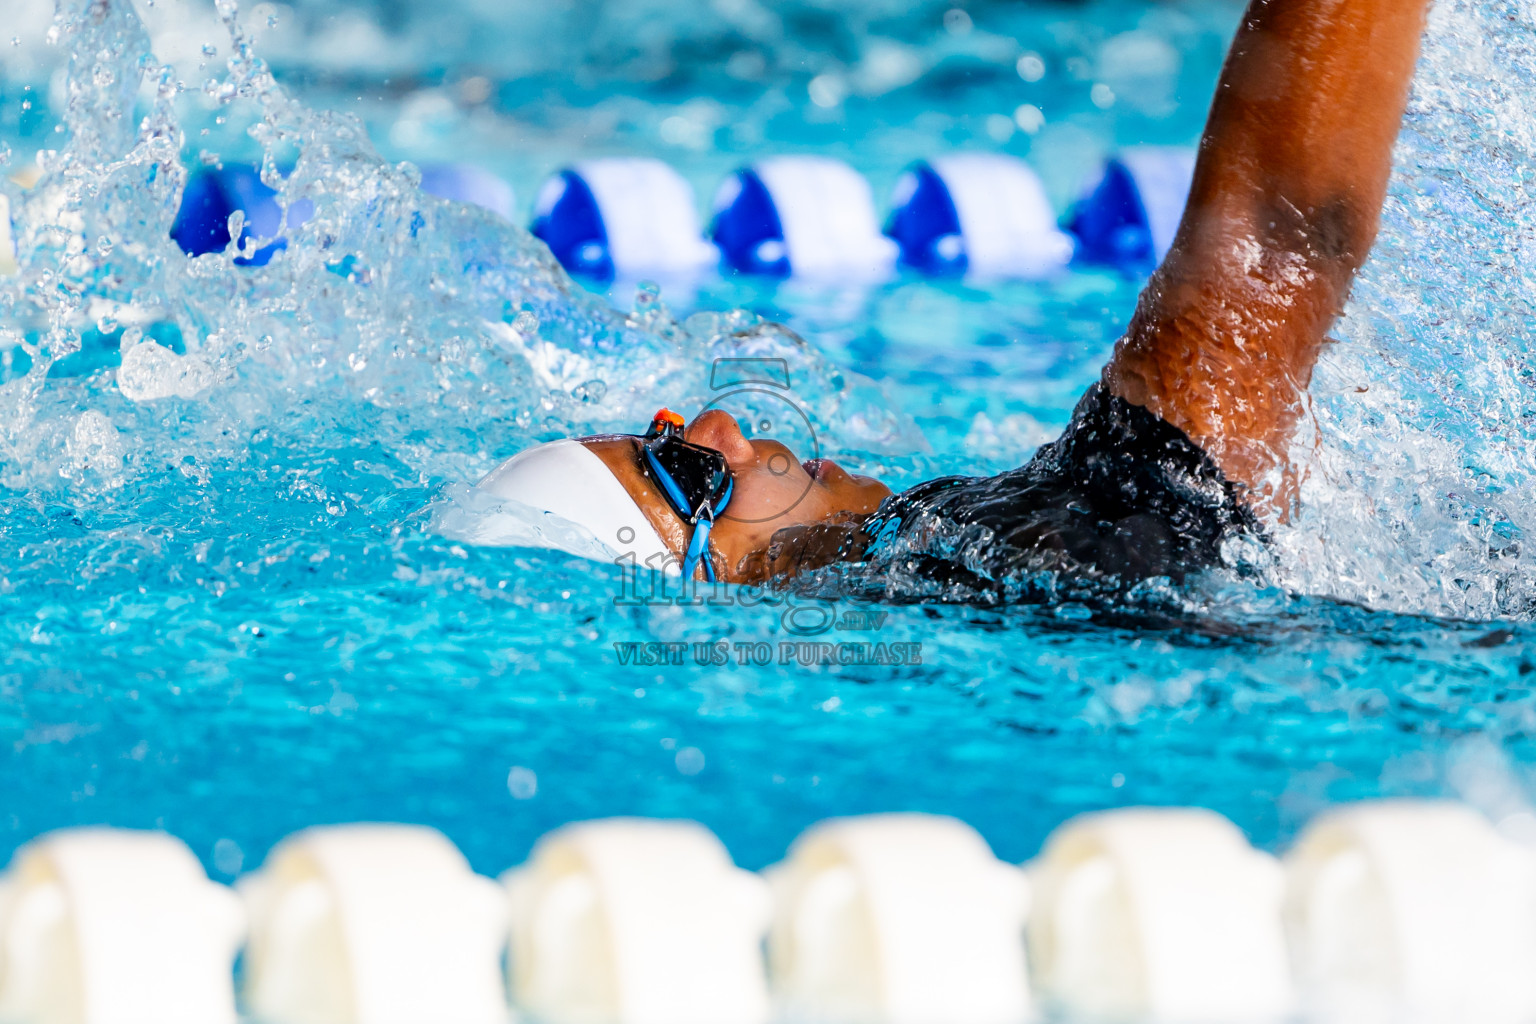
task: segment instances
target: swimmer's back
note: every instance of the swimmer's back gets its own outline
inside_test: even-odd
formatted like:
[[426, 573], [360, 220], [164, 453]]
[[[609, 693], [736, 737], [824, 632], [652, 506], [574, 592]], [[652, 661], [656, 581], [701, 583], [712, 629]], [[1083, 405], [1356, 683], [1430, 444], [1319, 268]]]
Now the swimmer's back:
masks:
[[991, 478], [950, 477], [927, 482], [889, 499], [867, 523], [847, 553], [881, 577], [899, 581], [916, 595], [966, 601], [1050, 599], [1061, 581], [1083, 582], [1103, 593], [1115, 593], [1145, 578], [1166, 577], [1177, 581], [1192, 573], [1221, 563], [1225, 543], [1244, 536], [1262, 538], [1261, 523], [1212, 459], [1178, 428], [1096, 385], [1082, 399], [1066, 432], [1020, 468]]

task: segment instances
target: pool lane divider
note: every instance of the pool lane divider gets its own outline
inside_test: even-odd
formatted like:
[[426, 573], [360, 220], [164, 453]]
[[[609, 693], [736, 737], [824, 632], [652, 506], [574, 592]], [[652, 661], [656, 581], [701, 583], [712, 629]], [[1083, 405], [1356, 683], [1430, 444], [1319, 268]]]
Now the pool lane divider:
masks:
[[436, 1020], [465, 1024], [503, 1024], [509, 1017], [499, 971], [506, 930], [505, 893], [492, 881], [474, 873], [460, 851], [436, 830], [410, 825], [363, 824], [307, 829], [283, 840], [268, 856], [261, 870], [240, 879], [237, 888], [247, 908], [249, 924], [243, 974], [244, 1003], [250, 1015], [263, 1021], [303, 1024], [350, 1021], [374, 1024], [415, 1024]]
[[[214, 167], [200, 168], [190, 174], [169, 235], [188, 257], [223, 252], [234, 242], [236, 265], [263, 267], [288, 245], [286, 233], [298, 228], [314, 216], [313, 202], [301, 198], [283, 209], [277, 191], [262, 179], [257, 167], [233, 162]], [[420, 168], [420, 190], [433, 197], [479, 206], [511, 222], [515, 214], [515, 198], [509, 185], [489, 172], [469, 164], [423, 164]], [[232, 215], [240, 214], [238, 235], [231, 235]]]
[[667, 280], [695, 277], [720, 262], [717, 248], [702, 238], [693, 187], [674, 169], [656, 158], [627, 157], [585, 160], [546, 179], [538, 191], [530, 230], [570, 272], [605, 284], [651, 277]]
[[1028, 925], [1032, 966], [1045, 999], [1088, 1018], [1184, 1021], [1282, 1020], [1296, 1005], [1282, 927], [1283, 870], [1275, 856], [1253, 849], [1239, 830], [1226, 819], [1205, 809], [1147, 808], [1084, 815], [1055, 830], [1031, 870], [1035, 904]]
[[714, 196], [711, 235], [730, 269], [749, 274], [860, 284], [881, 281], [893, 275], [900, 247], [881, 232], [871, 189], [865, 178], [845, 162], [822, 156], [779, 156], [762, 159], [727, 176]]
[[212, 882], [184, 842], [163, 833], [80, 827], [47, 834], [21, 848], [0, 880], [0, 1021], [85, 1024], [236, 1024], [232, 966], [244, 933], [244, 912], [232, 890]]
[[896, 181], [891, 201], [892, 210], [884, 232], [900, 244], [903, 264], [929, 276], [983, 279], [1039, 279], [1057, 273], [1071, 263], [1077, 248], [1072, 236], [1061, 230], [1041, 180], [1024, 161], [1006, 155], [986, 153], [959, 153], [917, 162]]
[[[1013, 1024], [1050, 1017], [1219, 1024], [1247, 1021], [1514, 1023], [1536, 1018], [1536, 850], [1506, 837], [1477, 812], [1447, 801], [1376, 801], [1338, 807], [1315, 819], [1281, 860], [1253, 848], [1233, 824], [1205, 809], [1133, 808], [1084, 815], [1062, 824], [1023, 869], [998, 860], [976, 831], [950, 817], [900, 813], [827, 820], [805, 831], [780, 863], [757, 875], [737, 868], [719, 840], [700, 824], [619, 818], [567, 825], [540, 839], [527, 862], [494, 881], [477, 875], [446, 837], [423, 826], [370, 824], [312, 827], [287, 838], [232, 889], [212, 882], [183, 842], [163, 833], [85, 827], [46, 834], [21, 847], [0, 879], [0, 1019], [12, 1024], [234, 1024], [240, 1011], [271, 1024], [504, 1024], [524, 1015], [548, 1024], [767, 1024], [778, 1019], [840, 1024]], [[243, 947], [239, 998], [232, 965]]]
[[622, 1021], [626, 1024], [766, 1024], [772, 1014], [761, 948], [770, 913], [769, 887], [759, 875], [736, 868], [724, 846], [709, 830], [692, 822], [637, 819], [612, 819], [564, 826], [540, 839], [526, 865], [502, 875], [508, 898], [510, 948], [507, 960], [509, 989], [518, 1008], [545, 1024], [587, 1024]]
[[[1114, 155], [1060, 224], [1037, 174], [1024, 160], [1006, 154], [970, 152], [944, 154], [912, 164], [896, 181], [882, 228], [867, 179], [845, 162], [820, 155], [767, 156], [730, 173], [715, 191], [706, 241], [690, 182], [662, 160], [646, 157], [599, 158], [577, 162], [546, 178], [536, 194], [530, 228], [569, 273], [604, 286], [657, 279], [673, 293], [689, 294], [710, 271], [862, 286], [890, 279], [899, 265], [926, 276], [983, 280], [1047, 278], [1069, 265], [1113, 267], [1130, 274], [1148, 274], [1172, 244], [1193, 177], [1194, 150], [1135, 146]], [[225, 251], [234, 242], [237, 265], [263, 266], [287, 245], [286, 235], [314, 215], [307, 199], [284, 208], [255, 167], [231, 163], [192, 172], [170, 235], [189, 256]], [[515, 214], [511, 187], [486, 171], [467, 164], [426, 164], [421, 167], [421, 190], [440, 198], [476, 204], [510, 221]], [[5, 238], [0, 237], [0, 273], [6, 272]]]
[[1024, 870], [998, 860], [980, 835], [957, 819], [915, 814], [892, 814], [836, 819], [811, 827], [795, 841], [784, 861], [764, 872], [773, 887], [773, 923], [767, 944], [768, 962], [781, 1017], [788, 1020], [879, 1021], [889, 1024], [935, 1024], [944, 1020], [969, 1024], [1015, 1024], [1031, 1017], [1031, 1000], [1022, 939], [1028, 905], [1028, 884]]

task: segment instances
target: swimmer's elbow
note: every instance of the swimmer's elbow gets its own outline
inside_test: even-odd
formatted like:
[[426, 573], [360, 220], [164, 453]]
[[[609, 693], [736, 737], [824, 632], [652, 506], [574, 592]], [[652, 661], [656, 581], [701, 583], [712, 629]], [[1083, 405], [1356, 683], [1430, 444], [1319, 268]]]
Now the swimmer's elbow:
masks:
[[1336, 194], [1320, 202], [1303, 206], [1282, 199], [1268, 204], [1259, 217], [1261, 237], [1267, 248], [1302, 256], [1313, 268], [1351, 275], [1363, 264], [1374, 242], [1379, 222], [1379, 210], [1376, 205], [1362, 202], [1358, 196], [1346, 192]]

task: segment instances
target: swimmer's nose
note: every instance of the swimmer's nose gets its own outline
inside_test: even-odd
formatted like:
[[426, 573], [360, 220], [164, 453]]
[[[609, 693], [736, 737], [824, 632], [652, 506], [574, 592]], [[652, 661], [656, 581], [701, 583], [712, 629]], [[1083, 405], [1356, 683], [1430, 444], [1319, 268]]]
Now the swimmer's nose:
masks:
[[754, 452], [750, 443], [744, 436], [735, 418], [722, 410], [714, 409], [700, 413], [685, 430], [685, 439], [692, 443], [720, 451], [732, 467], [749, 464], [754, 459]]

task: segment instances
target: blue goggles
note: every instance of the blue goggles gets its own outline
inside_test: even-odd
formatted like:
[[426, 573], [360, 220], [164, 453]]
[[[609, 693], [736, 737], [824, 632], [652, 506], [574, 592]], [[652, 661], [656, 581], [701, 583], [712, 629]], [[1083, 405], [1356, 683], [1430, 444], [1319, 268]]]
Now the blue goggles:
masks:
[[683, 578], [692, 578], [696, 567], [702, 562], [706, 582], [716, 582], [709, 536], [717, 516], [726, 509], [732, 494], [732, 477], [725, 456], [715, 450], [683, 440], [683, 418], [663, 408], [654, 417], [646, 433], [640, 438], [643, 468], [654, 480], [673, 511], [694, 528], [683, 564]]

